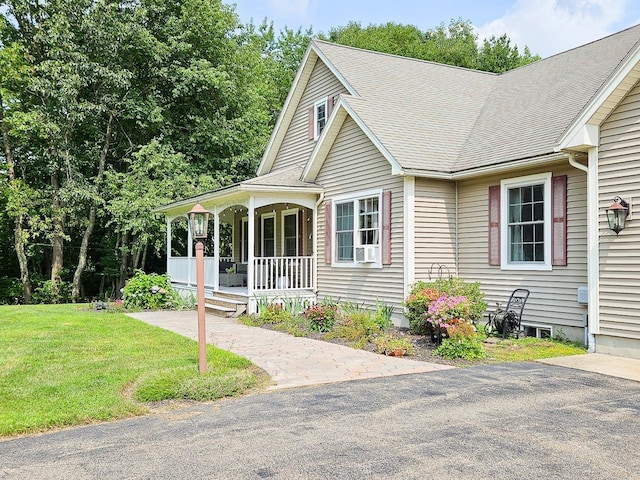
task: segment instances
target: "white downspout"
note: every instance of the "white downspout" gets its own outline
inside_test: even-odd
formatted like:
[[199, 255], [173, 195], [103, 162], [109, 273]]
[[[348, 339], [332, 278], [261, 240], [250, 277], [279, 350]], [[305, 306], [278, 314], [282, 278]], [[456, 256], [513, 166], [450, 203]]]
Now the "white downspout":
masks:
[[459, 277], [459, 200], [458, 181], [455, 181], [455, 245], [454, 253], [455, 271], [455, 275]]
[[587, 343], [589, 353], [595, 353], [596, 347], [596, 339], [595, 335], [599, 333], [599, 262], [598, 239], [598, 189], [597, 160], [598, 154], [597, 147], [588, 149], [588, 166], [584, 166], [575, 160], [574, 154], [569, 154], [569, 161], [570, 165], [586, 173], [587, 177], [587, 257], [588, 279], [588, 314]]
[[318, 293], [318, 256], [317, 252], [318, 246], [318, 240], [317, 235], [318, 229], [317, 225], [318, 213], [318, 209], [320, 205], [323, 201], [325, 196], [324, 192], [322, 192], [319, 197], [315, 204], [313, 218], [313, 261], [314, 263], [313, 268], [313, 285], [314, 293]]

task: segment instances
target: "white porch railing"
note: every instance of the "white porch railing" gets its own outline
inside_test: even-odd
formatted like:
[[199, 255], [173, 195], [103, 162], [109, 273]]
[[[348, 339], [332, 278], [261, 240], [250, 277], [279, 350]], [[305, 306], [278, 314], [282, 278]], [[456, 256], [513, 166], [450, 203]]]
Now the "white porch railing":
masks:
[[[187, 257], [170, 257], [167, 263], [167, 272], [172, 282], [176, 282], [191, 285], [196, 285], [196, 259]], [[217, 258], [213, 257], [205, 257], [204, 260], [205, 273], [204, 277], [205, 283], [205, 287], [212, 288], [214, 283], [214, 273], [217, 268], [219, 263]]]
[[304, 257], [258, 257], [254, 258], [253, 280], [253, 286], [254, 290], [282, 290], [313, 289], [313, 256], [306, 256]]

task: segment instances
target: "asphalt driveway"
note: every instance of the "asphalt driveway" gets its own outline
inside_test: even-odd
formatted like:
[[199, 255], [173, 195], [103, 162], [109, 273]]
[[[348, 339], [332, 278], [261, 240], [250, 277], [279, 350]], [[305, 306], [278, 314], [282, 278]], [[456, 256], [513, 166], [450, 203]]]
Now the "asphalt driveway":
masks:
[[6, 479], [203, 478], [246, 479], [274, 478], [283, 479], [421, 479], [425, 478], [530, 479], [640, 479], [640, 383], [536, 362], [487, 366], [365, 380], [278, 391], [210, 404], [202, 404], [144, 417], [0, 442], [0, 478]]

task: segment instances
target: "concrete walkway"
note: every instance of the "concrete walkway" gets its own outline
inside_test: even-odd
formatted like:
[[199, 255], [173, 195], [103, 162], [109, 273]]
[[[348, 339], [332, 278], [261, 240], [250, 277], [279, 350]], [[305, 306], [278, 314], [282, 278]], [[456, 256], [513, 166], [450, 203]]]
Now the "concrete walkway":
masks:
[[[247, 358], [267, 372], [275, 383], [269, 389], [283, 389], [320, 384], [406, 374], [423, 373], [454, 368], [450, 366], [400, 358], [389, 357], [321, 341], [306, 338], [294, 337], [287, 334], [239, 324], [235, 319], [206, 315], [207, 342], [223, 349]], [[128, 314], [132, 317], [153, 325], [170, 330], [187, 337], [197, 340], [197, 314], [193, 311], [153, 311]]]
[[640, 360], [630, 358], [601, 354], [588, 354], [581, 355], [543, 359], [538, 361], [546, 364], [576, 369], [640, 382]]

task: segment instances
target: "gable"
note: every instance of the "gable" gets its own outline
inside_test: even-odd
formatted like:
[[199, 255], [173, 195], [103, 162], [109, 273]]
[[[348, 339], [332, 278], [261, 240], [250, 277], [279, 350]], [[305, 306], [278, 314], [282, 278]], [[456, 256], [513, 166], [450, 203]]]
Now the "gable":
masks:
[[314, 182], [316, 179], [324, 163], [337, 138], [341, 133], [343, 127], [347, 119], [356, 125], [361, 134], [358, 138], [360, 142], [372, 144], [392, 168], [392, 174], [397, 175], [401, 174], [402, 170], [399, 164], [383, 144], [373, 133], [365, 122], [358, 116], [353, 107], [353, 103], [358, 104], [361, 99], [349, 98], [349, 102], [345, 98], [341, 98], [335, 107], [334, 112], [330, 119], [322, 135], [318, 141], [303, 171], [302, 180], [306, 182]]
[[277, 169], [305, 163], [314, 147], [316, 142], [309, 139], [307, 134], [308, 116], [308, 108], [322, 98], [355, 93], [353, 89], [337, 71], [330, 68], [325, 62], [321, 53], [317, 51], [312, 42], [303, 60], [277, 122], [256, 175], [263, 175]]
[[316, 182], [324, 187], [326, 196], [376, 188], [391, 184], [396, 181], [402, 183], [402, 179], [392, 176], [392, 166], [352, 117], [346, 116], [324, 160], [321, 164], [316, 177]]

